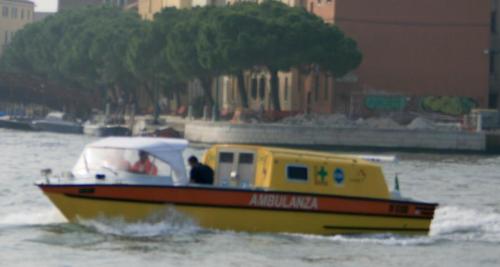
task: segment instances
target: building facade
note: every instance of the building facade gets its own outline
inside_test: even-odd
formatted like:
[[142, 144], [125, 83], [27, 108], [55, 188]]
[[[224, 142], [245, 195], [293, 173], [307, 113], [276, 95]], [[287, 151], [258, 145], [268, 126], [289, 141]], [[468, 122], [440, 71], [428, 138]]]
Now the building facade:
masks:
[[138, 0], [138, 12], [143, 19], [147, 19], [152, 20], [155, 14], [161, 11], [162, 9], [167, 7], [168, 1], [166, 0]]
[[363, 54], [363, 62], [357, 70], [346, 77], [335, 80], [335, 96], [332, 102], [335, 111], [342, 112], [348, 110], [360, 113], [383, 111], [395, 111], [424, 108], [426, 111], [448, 113], [455, 116], [462, 109], [459, 105], [486, 107], [490, 93], [490, 73], [493, 69], [490, 65], [491, 28], [490, 21], [491, 6], [490, 1], [452, 0], [380, 0], [376, 1], [362, 0], [307, 0], [307, 10], [340, 27], [347, 35], [356, 40]]
[[170, 7], [174, 7], [178, 9], [195, 7], [198, 6], [216, 5], [217, 6], [225, 5], [228, 2], [225, 0], [138, 0], [138, 11], [141, 16], [145, 19], [153, 19], [154, 15], [159, 12], [164, 8]]
[[[291, 6], [299, 6], [323, 18], [326, 22], [334, 24], [356, 41], [363, 55], [363, 61], [358, 69], [343, 77], [331, 77], [320, 71], [314, 71], [310, 74], [306, 75], [293, 71], [280, 74], [280, 97], [282, 110], [300, 112], [333, 113], [342, 113], [357, 116], [375, 115], [380, 113], [409, 111], [439, 113], [456, 116], [466, 113], [473, 107], [496, 107], [500, 90], [500, 19], [496, 19], [500, 11], [499, 0], [482, 1], [462, 0], [380, 0], [376, 1], [362, 0], [280, 0]], [[260, 107], [271, 109], [269, 94], [269, 81], [252, 83], [253, 79], [260, 80], [264, 73], [253, 73], [254, 77], [246, 78], [247, 88], [255, 88], [261, 94], [252, 94], [250, 89], [248, 98], [252, 109]]]
[[[363, 55], [363, 61], [358, 69], [343, 77], [333, 77], [319, 71], [304, 75], [295, 70], [279, 73], [280, 83], [279, 93], [282, 110], [294, 112], [340, 113], [363, 116], [388, 112], [421, 111], [457, 116], [466, 113], [472, 107], [494, 106], [500, 91], [500, 19], [496, 19], [500, 11], [499, 0], [478, 1], [470, 0], [308, 0], [281, 0], [284, 4], [301, 7], [323, 18], [326, 22], [334, 24], [356, 41]], [[244, 79], [250, 108], [256, 110], [272, 110], [269, 75], [264, 70], [247, 72]], [[208, 0], [138, 0], [138, 10], [142, 17], [152, 19], [155, 13], [166, 7], [186, 8], [221, 3]], [[236, 79], [229, 77], [220, 77], [214, 84], [214, 94], [223, 109], [233, 110], [241, 105]], [[226, 0], [229, 4], [246, 0]]]
[[11, 41], [16, 31], [20, 30], [27, 24], [33, 22], [34, 12], [34, 3], [30, 1], [20, 0], [0, 0], [0, 54], [1, 54], [6, 45]]

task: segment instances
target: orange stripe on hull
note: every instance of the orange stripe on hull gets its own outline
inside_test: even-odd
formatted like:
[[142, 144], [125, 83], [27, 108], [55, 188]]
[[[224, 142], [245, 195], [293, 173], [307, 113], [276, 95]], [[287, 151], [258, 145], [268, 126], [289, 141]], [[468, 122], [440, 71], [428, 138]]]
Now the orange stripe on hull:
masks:
[[309, 194], [285, 192], [217, 188], [169, 186], [142, 186], [120, 185], [40, 185], [41, 189], [46, 193], [58, 193], [73, 197], [94, 199], [154, 203], [169, 203], [179, 205], [206, 206], [234, 208], [263, 209], [290, 211], [349, 214], [356, 214], [374, 216], [380, 216], [401, 217], [419, 219], [432, 219], [437, 205], [430, 203], [398, 201], [327, 195]]

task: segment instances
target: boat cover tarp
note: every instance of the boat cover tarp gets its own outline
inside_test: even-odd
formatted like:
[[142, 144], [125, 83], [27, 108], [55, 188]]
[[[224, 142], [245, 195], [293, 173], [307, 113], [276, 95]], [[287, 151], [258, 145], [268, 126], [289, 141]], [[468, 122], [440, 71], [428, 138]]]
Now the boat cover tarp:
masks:
[[186, 170], [182, 154], [183, 150], [188, 146], [188, 141], [184, 139], [163, 138], [143, 137], [109, 137], [97, 141], [88, 145], [88, 147], [97, 148], [108, 148], [125, 149], [142, 150], [147, 152], [159, 159], [168, 163], [176, 175], [172, 178], [175, 185], [182, 185], [187, 184], [189, 180], [186, 174]]

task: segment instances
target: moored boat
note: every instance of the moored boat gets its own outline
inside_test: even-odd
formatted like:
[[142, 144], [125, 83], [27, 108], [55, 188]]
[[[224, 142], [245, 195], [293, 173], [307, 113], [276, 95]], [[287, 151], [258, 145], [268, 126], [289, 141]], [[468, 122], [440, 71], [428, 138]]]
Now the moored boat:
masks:
[[67, 119], [66, 113], [58, 112], [50, 112], [44, 119], [38, 120], [33, 120], [32, 124], [35, 130], [62, 133], [83, 134], [83, 128], [81, 124], [71, 120]]
[[87, 135], [100, 137], [117, 136], [129, 136], [132, 134], [131, 133], [130, 129], [124, 126], [116, 124], [103, 124], [88, 122], [86, 122], [83, 126], [83, 133]]
[[33, 131], [37, 130], [32, 126], [31, 119], [23, 117], [17, 117], [3, 116], [5, 117], [0, 117], [0, 128], [3, 128], [17, 130], [29, 131]]
[[[165, 216], [172, 210], [206, 228], [255, 232], [282, 232], [320, 234], [385, 233], [424, 234], [428, 232], [437, 204], [405, 199], [389, 191], [380, 167], [374, 163], [355, 156], [255, 146], [231, 145], [215, 145], [206, 151], [203, 161], [215, 170], [214, 185], [201, 185], [189, 183], [182, 153], [188, 144], [185, 140], [175, 139], [139, 137], [133, 138], [116, 137], [103, 139], [88, 145], [68, 178], [47, 178], [37, 184], [47, 196], [69, 221], [76, 222], [82, 219], [94, 219], [102, 217], [119, 218], [132, 222], [143, 221]], [[155, 172], [139, 173], [135, 167], [145, 154], [150, 165], [155, 165]]]

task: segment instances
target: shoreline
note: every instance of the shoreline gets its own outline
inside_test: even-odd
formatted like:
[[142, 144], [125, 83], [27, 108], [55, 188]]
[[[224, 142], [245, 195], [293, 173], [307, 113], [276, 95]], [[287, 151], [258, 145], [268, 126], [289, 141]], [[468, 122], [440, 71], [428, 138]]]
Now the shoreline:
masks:
[[487, 134], [483, 132], [477, 133], [473, 132], [453, 131], [418, 130], [396, 129], [354, 128], [327, 127], [269, 124], [239, 124], [203, 122], [197, 121], [186, 121], [184, 132], [184, 137], [192, 143], [201, 144], [225, 143], [275, 146], [299, 148], [312, 148], [322, 150], [329, 150], [334, 149], [352, 151], [391, 151], [414, 152], [465, 153], [481, 154], [490, 152], [487, 146]]

